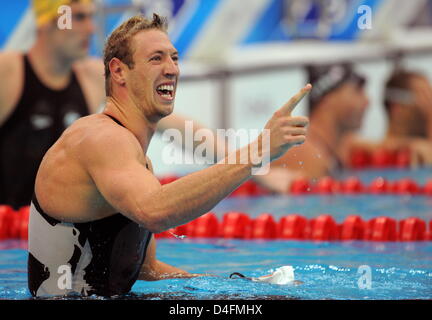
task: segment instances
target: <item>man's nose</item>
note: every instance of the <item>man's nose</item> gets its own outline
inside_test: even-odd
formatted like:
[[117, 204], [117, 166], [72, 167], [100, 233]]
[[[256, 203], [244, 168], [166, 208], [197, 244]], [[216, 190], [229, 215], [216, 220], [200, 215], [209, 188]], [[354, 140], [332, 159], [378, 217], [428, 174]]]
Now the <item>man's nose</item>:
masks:
[[178, 77], [179, 73], [179, 68], [177, 64], [172, 58], [168, 58], [164, 69], [164, 75], [169, 78], [173, 78]]
[[85, 32], [89, 35], [93, 35], [94, 34], [96, 30], [96, 26], [94, 20], [94, 16], [90, 14], [88, 14], [83, 22], [84, 24], [83, 28]]
[[91, 18], [88, 20], [87, 27], [87, 32], [91, 35], [95, 34], [96, 26], [94, 22], [93, 18]]

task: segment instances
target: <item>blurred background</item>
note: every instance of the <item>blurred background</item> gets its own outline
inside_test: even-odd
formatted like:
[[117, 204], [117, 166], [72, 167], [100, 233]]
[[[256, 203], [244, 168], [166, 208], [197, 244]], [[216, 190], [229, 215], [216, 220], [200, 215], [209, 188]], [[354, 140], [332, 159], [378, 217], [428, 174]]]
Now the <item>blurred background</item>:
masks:
[[[383, 104], [383, 85], [395, 64], [421, 71], [432, 79], [432, 0], [252, 0], [244, 1], [222, 0], [108, 0], [96, 2], [98, 8], [96, 18], [97, 31], [92, 40], [91, 55], [100, 57], [106, 36], [124, 20], [138, 13], [150, 16], [155, 12], [168, 17], [170, 26], [169, 33], [174, 44], [180, 53], [181, 80], [177, 93], [175, 112], [196, 120], [211, 128], [231, 128], [262, 129], [271, 114], [307, 82], [305, 65], [339, 62], [352, 62], [356, 70], [367, 77], [366, 91], [371, 101], [359, 133], [364, 138], [377, 141], [382, 139], [387, 127]], [[3, 9], [0, 13], [0, 50], [15, 50], [26, 51], [34, 42], [35, 24], [30, 0], [2, 1]], [[160, 137], [156, 137], [149, 151], [157, 174], [168, 174], [174, 169], [160, 161], [163, 145]], [[307, 108], [301, 105], [295, 111], [295, 115], [307, 115]], [[193, 171], [200, 165], [189, 165], [185, 168], [175, 167], [181, 171]]]

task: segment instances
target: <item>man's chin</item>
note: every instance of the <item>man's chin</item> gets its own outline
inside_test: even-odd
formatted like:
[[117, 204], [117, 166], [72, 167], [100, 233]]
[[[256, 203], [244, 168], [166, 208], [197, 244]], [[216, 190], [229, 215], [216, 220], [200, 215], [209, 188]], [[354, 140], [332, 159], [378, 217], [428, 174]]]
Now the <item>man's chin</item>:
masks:
[[173, 113], [174, 107], [174, 106], [172, 103], [168, 105], [164, 105], [164, 107], [160, 109], [159, 108], [159, 113], [162, 118], [168, 116]]

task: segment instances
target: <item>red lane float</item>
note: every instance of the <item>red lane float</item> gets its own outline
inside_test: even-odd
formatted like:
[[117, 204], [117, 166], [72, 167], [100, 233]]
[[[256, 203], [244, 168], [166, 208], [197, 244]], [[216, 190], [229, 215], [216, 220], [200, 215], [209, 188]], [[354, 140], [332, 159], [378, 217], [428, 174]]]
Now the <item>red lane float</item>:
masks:
[[338, 227], [335, 221], [332, 216], [325, 214], [317, 217], [309, 221], [309, 230], [307, 230], [307, 238], [311, 240], [318, 240], [323, 241], [337, 240], [339, 237], [339, 232]]
[[0, 240], [7, 239], [11, 238], [10, 237], [10, 229], [11, 221], [13, 217], [14, 210], [9, 206], [5, 205], [1, 205], [0, 208]]
[[365, 188], [364, 186], [358, 177], [349, 177], [343, 182], [342, 187], [342, 189], [344, 193], [352, 194], [356, 194], [364, 192]]
[[162, 185], [170, 183], [175, 181], [180, 178], [177, 176], [172, 175], [169, 175], [159, 178], [159, 180]]
[[289, 188], [289, 192], [292, 194], [304, 194], [310, 192], [311, 192], [311, 184], [308, 179], [304, 178], [297, 178], [299, 179], [295, 179], [291, 184]]
[[251, 232], [251, 220], [247, 214], [239, 212], [229, 212], [224, 215], [222, 223], [220, 232], [220, 236], [224, 238], [229, 238], [246, 239], [250, 238]]
[[368, 223], [368, 231], [366, 240], [377, 241], [396, 241], [397, 239], [396, 225], [396, 220], [388, 217], [379, 217], [371, 219]]
[[[396, 181], [389, 181], [382, 177], [377, 177], [368, 185], [364, 185], [358, 177], [353, 176], [349, 177], [342, 181], [339, 181], [331, 177], [327, 176], [321, 178], [314, 182], [304, 178], [295, 179], [289, 186], [287, 192], [293, 195], [310, 194], [332, 195], [335, 194], [384, 194], [410, 195], [423, 195], [432, 196], [432, 179], [429, 179], [423, 187], [410, 178], [403, 178]], [[262, 196], [272, 194], [266, 188], [256, 183], [252, 180], [248, 180], [231, 193], [229, 197], [239, 197]], [[161, 184], [165, 184], [170, 183], [180, 178], [176, 176], [166, 176], [160, 179]]]
[[277, 238], [277, 224], [271, 214], [265, 213], [257, 217], [253, 222], [251, 232], [251, 238], [256, 239], [273, 239]]
[[397, 156], [397, 151], [390, 150], [384, 149], [376, 149], [372, 154], [371, 160], [372, 164], [372, 167], [377, 168], [385, 168], [392, 167], [396, 166]]
[[411, 152], [409, 148], [402, 148], [396, 152], [396, 167], [401, 168], [408, 168], [411, 164]]
[[19, 217], [18, 218], [20, 222], [19, 224], [18, 231], [18, 238], [19, 238], [23, 240], [28, 240], [28, 229], [29, 217], [30, 209], [29, 205], [21, 208], [18, 212]]
[[423, 188], [423, 191], [425, 195], [432, 196], [432, 179], [429, 179], [426, 183]]
[[[249, 218], [247, 214], [240, 212], [228, 212], [223, 216], [222, 223], [218, 224], [216, 216], [210, 213], [183, 226], [170, 230], [178, 235], [186, 235], [190, 237], [217, 237], [240, 239], [275, 239], [298, 240], [327, 241], [351, 241], [355, 240], [378, 241], [417, 241], [432, 240], [432, 220], [429, 224], [429, 232], [425, 221], [416, 217], [407, 218], [398, 222], [394, 219], [389, 217], [377, 217], [365, 222], [359, 215], [349, 215], [341, 224], [337, 224], [333, 216], [326, 214], [320, 215], [309, 220], [303, 216], [296, 214], [282, 216], [278, 223], [270, 213], [261, 214], [255, 219]], [[161, 237], [169, 235], [169, 232], [157, 235]], [[202, 229], [198, 232], [193, 228], [199, 228], [200, 224]], [[219, 224], [219, 231], [216, 236], [216, 228]]]
[[[309, 220], [298, 214], [283, 215], [278, 221], [269, 213], [264, 213], [252, 220], [246, 213], [232, 211], [224, 214], [221, 224], [213, 211], [208, 213], [188, 223], [155, 235], [157, 238], [172, 237], [172, 233], [189, 237], [213, 238], [218, 237], [238, 239], [275, 239], [298, 240], [329, 241], [363, 240], [372, 241], [432, 241], [432, 219], [429, 223], [417, 217], [411, 217], [398, 221], [390, 217], [377, 217], [365, 222], [359, 215], [349, 215], [341, 224], [337, 224], [333, 216], [325, 213]], [[0, 240], [11, 239], [28, 239], [29, 205], [15, 212], [10, 206], [0, 205]]]
[[371, 163], [371, 157], [370, 153], [363, 149], [358, 148], [354, 148], [350, 153], [349, 166], [353, 169], [363, 169], [369, 167]]
[[403, 148], [396, 150], [392, 150], [384, 148], [380, 148], [375, 150], [371, 152], [367, 150], [359, 148], [354, 148], [350, 151], [349, 158], [349, 167], [355, 169], [378, 168], [388, 168], [392, 167], [397, 168], [408, 168], [411, 163], [411, 152], [409, 148]]
[[198, 237], [211, 238], [218, 237], [219, 227], [219, 223], [215, 214], [211, 212], [210, 212], [198, 218], [193, 226], [194, 228], [193, 233], [192, 233], [194, 237]]
[[414, 217], [410, 217], [399, 222], [399, 241], [418, 241], [427, 240], [426, 236], [426, 222], [418, 218]]
[[341, 183], [332, 178], [328, 176], [325, 177], [322, 178], [321, 177], [313, 187], [312, 190], [314, 193], [323, 194], [333, 194], [341, 190]]
[[341, 226], [340, 237], [341, 240], [363, 240], [365, 237], [365, 232], [366, 224], [365, 222], [360, 216], [356, 215], [349, 215], [342, 224]]
[[304, 233], [307, 223], [307, 219], [300, 215], [295, 214], [282, 217], [278, 225], [278, 238], [296, 240], [300, 240], [305, 238], [305, 233]]
[[368, 191], [373, 194], [384, 194], [389, 193], [392, 189], [392, 184], [382, 177], [378, 177], [374, 179], [369, 186]]
[[409, 178], [404, 178], [397, 181], [395, 182], [393, 186], [393, 192], [397, 194], [417, 194], [421, 192], [421, 188], [419, 187], [415, 181]]

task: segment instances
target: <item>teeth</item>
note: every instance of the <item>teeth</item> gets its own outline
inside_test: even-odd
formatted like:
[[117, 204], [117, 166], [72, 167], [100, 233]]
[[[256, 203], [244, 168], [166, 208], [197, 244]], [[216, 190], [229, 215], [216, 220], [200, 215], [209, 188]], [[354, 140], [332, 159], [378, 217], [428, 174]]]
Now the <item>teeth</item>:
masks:
[[172, 85], [162, 85], [156, 88], [159, 90], [165, 90], [172, 91], [174, 90], [174, 86]]

